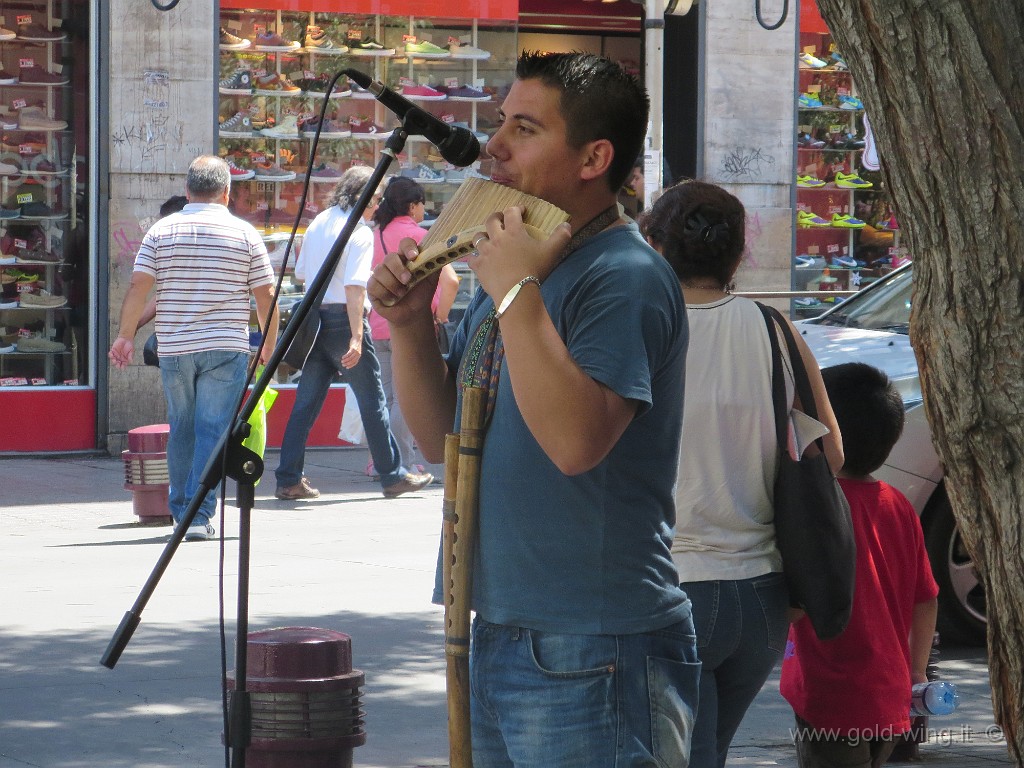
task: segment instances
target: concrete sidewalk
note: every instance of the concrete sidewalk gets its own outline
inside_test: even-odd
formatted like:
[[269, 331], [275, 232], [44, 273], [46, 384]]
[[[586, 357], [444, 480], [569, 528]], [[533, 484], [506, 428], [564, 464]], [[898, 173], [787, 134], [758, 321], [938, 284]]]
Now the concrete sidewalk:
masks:
[[[129, 493], [123, 489], [123, 464], [119, 459], [72, 457], [63, 459], [13, 458], [0, 460], [0, 562], [4, 567], [0, 591], [0, 768], [162, 768], [223, 765], [218, 614], [218, 542], [185, 543], [177, 550], [142, 614], [142, 622], [113, 671], [98, 662], [125, 612], [133, 605], [168, 541], [171, 528], [137, 525]], [[351, 634], [354, 666], [367, 675], [363, 690], [367, 743], [355, 750], [355, 765], [377, 768], [447, 765], [442, 612], [429, 604], [441, 515], [441, 486], [388, 501], [363, 473], [367, 454], [362, 448], [308, 451], [306, 472], [324, 496], [308, 502], [282, 502], [269, 498], [278, 455], [271, 450], [253, 514], [249, 618], [251, 631], [280, 626], [315, 626]], [[940, 671], [959, 685], [962, 704], [955, 716], [933, 721], [934, 737], [921, 751], [926, 764], [965, 768], [1010, 764], [1003, 741], [989, 739], [992, 718], [984, 651], [943, 649]], [[777, 675], [767, 683], [737, 736], [728, 766], [797, 766], [789, 735], [793, 715], [778, 693]], [[227, 522], [218, 515], [215, 526], [226, 531], [224, 581], [228, 668], [233, 668], [238, 530], [233, 484], [229, 483]]]

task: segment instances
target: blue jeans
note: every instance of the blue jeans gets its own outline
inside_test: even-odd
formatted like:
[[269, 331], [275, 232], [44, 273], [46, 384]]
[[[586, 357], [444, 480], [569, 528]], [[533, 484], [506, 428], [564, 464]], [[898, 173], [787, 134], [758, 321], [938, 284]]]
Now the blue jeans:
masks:
[[[169, 477], [169, 507], [175, 523], [179, 522], [197, 491], [206, 465], [217, 444], [233, 422], [246, 376], [248, 357], [246, 352], [206, 351], [180, 355], [160, 356], [160, 373], [168, 410], [169, 431], [167, 453]], [[195, 516], [192, 524], [205, 524], [216, 513], [217, 489], [210, 489]]]
[[751, 703], [782, 656], [788, 633], [787, 609], [788, 594], [782, 573], [771, 573], [746, 580], [685, 582], [681, 585], [692, 601], [698, 653], [702, 664], [698, 713], [693, 739], [690, 765], [694, 768], [723, 768], [731, 741]]
[[474, 621], [471, 650], [471, 708], [474, 768], [624, 768], [628, 767], [687, 768], [700, 665], [697, 660], [692, 622], [688, 619], [657, 631], [629, 636], [557, 634], [489, 623], [477, 617]]
[[297, 388], [295, 402], [282, 439], [279, 465], [276, 471], [277, 487], [286, 487], [296, 485], [303, 476], [305, 447], [311, 428], [319, 415], [334, 377], [340, 373], [344, 382], [349, 384], [356, 399], [369, 449], [383, 489], [399, 483], [409, 471], [402, 465], [402, 456], [390, 428], [388, 411], [382, 387], [380, 370], [367, 321], [363, 320], [362, 354], [356, 366], [350, 370], [342, 367], [341, 358], [348, 349], [351, 338], [351, 331], [345, 305], [331, 304], [320, 307], [320, 331], [303, 367]]

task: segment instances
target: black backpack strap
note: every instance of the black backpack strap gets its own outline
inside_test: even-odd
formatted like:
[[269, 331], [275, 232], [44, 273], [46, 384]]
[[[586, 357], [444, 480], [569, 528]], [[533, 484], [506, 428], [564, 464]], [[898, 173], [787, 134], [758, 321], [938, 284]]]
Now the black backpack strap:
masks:
[[759, 302], [755, 302], [764, 317], [772, 352], [772, 395], [778, 444], [783, 451], [786, 447], [788, 427], [787, 423], [788, 411], [782, 366], [781, 351], [779, 343], [776, 324], [773, 313], [773, 309]]

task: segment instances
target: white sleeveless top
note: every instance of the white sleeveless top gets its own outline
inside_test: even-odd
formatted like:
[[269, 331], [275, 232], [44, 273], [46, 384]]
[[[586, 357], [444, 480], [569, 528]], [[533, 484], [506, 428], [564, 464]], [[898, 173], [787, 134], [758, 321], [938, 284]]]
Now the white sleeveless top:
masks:
[[[778, 462], [778, 452], [771, 391], [771, 348], [763, 316], [753, 300], [731, 296], [713, 303], [687, 306], [690, 335], [686, 367], [684, 413], [676, 493], [677, 523], [672, 553], [682, 581], [740, 580], [782, 570], [781, 558], [775, 544], [772, 498]], [[793, 401], [793, 381], [784, 341], [780, 334], [786, 378], [787, 402]]]

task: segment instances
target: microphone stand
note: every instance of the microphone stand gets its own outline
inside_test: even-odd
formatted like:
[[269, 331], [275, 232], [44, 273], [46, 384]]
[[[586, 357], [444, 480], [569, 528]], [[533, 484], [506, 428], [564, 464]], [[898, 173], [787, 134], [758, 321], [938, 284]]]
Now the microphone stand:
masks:
[[[264, 464], [262, 458], [242, 444], [250, 429], [248, 422], [310, 309], [324, 294], [352, 234], [390, 166], [402, 151], [409, 135], [418, 135], [422, 124], [422, 110], [411, 110], [403, 119], [403, 125], [392, 132], [369, 179], [344, 226], [281, 336], [253, 390], [242, 406], [234, 422], [221, 437], [206, 465], [198, 488], [132, 607], [125, 614], [101, 658], [103, 666], [113, 669], [141, 621], [141, 615], [208, 493], [221, 483], [225, 474], [237, 481], [240, 514], [235, 687], [231, 699], [228, 721], [225, 725], [226, 744], [232, 750], [232, 767], [245, 767], [245, 751], [251, 740], [251, 715], [250, 698], [246, 688], [250, 540], [251, 511], [255, 497], [255, 486], [262, 475]], [[330, 86], [342, 75], [344, 71], [336, 75]], [[316, 146], [314, 141], [310, 163]], [[326, 97], [321, 119], [326, 109]]]

